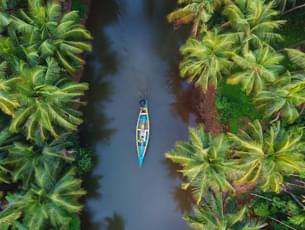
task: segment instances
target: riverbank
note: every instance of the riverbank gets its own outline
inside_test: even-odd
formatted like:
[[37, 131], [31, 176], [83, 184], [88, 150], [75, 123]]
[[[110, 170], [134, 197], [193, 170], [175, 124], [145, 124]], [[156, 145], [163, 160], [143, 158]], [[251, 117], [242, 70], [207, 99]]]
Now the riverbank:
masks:
[[[302, 3], [297, 7], [296, 2], [291, 3], [284, 2], [272, 3], [261, 0], [245, 0], [212, 3], [186, 2], [177, 1], [177, 5], [168, 16], [168, 20], [175, 25], [189, 24], [190, 36], [181, 48], [180, 76], [193, 84], [192, 105], [198, 117], [198, 123], [203, 124], [190, 128], [188, 141], [178, 141], [173, 149], [166, 153], [166, 158], [179, 165], [179, 170], [185, 181], [180, 185], [184, 189], [192, 189], [196, 203], [193, 210], [183, 217], [193, 229], [201, 228], [214, 229], [226, 228], [239, 229], [276, 229], [305, 229], [304, 206], [302, 199], [304, 192], [298, 187], [304, 183], [303, 175], [305, 162], [304, 137], [303, 131], [304, 125], [305, 86], [303, 77], [304, 73], [305, 53], [303, 53], [304, 27], [304, 12], [284, 17], [279, 10], [285, 14], [304, 7]], [[231, 222], [228, 216], [239, 216], [235, 221]], [[286, 26], [284, 19], [288, 19]], [[217, 90], [213, 87], [217, 83]], [[292, 205], [295, 212], [291, 212]], [[287, 49], [293, 47], [299, 49]]]

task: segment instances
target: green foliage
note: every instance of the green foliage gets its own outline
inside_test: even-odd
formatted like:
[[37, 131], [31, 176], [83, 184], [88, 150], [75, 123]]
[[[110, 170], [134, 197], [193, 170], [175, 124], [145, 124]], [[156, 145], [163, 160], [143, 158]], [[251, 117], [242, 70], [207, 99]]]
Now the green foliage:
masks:
[[167, 18], [169, 22], [174, 22], [178, 26], [184, 24], [192, 23], [193, 24], [192, 29], [192, 35], [197, 36], [199, 32], [204, 31], [206, 30], [208, 22], [216, 8], [217, 8], [222, 4], [223, 0], [203, 0], [199, 1], [195, 0], [177, 0], [178, 4], [182, 7], [170, 13]]
[[296, 174], [304, 172], [305, 165], [304, 154], [305, 148], [302, 140], [303, 134], [302, 129], [293, 129], [285, 130], [281, 126], [279, 121], [264, 132], [261, 123], [257, 120], [252, 123], [249, 123], [249, 128], [246, 130], [241, 130], [239, 134], [236, 135], [231, 133], [228, 134], [233, 143], [233, 156], [238, 159], [237, 162], [238, 168], [244, 172], [243, 176], [237, 182], [244, 183], [250, 182], [254, 183], [257, 182], [263, 191], [267, 191], [280, 192], [284, 182], [284, 176], [296, 173]]
[[5, 113], [9, 115], [14, 116], [15, 114], [15, 110], [19, 105], [17, 101], [16, 96], [12, 90], [12, 87], [16, 81], [16, 78], [7, 79], [6, 73], [7, 67], [7, 63], [3, 61], [0, 65], [0, 88], [1, 92], [0, 97], [0, 109]]
[[82, 0], [72, 0], [72, 10], [77, 11], [79, 12], [81, 17], [85, 16], [86, 12], [87, 14], [88, 9], [87, 5], [82, 2]]
[[216, 104], [218, 112], [220, 116], [220, 120], [225, 124], [228, 124], [231, 132], [236, 133], [243, 124], [243, 119], [249, 119], [252, 121], [260, 118], [260, 114], [257, 112], [255, 107], [252, 102], [252, 98], [244, 93], [241, 89], [239, 85], [232, 85], [224, 84], [217, 88], [217, 97]]
[[75, 163], [78, 170], [78, 173], [82, 174], [80, 175], [90, 172], [93, 167], [93, 156], [92, 152], [88, 149], [84, 148], [79, 148], [77, 152], [76, 151], [76, 156]]
[[77, 11], [63, 12], [58, 1], [27, 0], [0, 0], [0, 117], [0, 183], [14, 184], [14, 193], [1, 193], [0, 199], [6, 198], [5, 203], [1, 202], [0, 225], [0, 230], [11, 230], [75, 229], [80, 230], [78, 214], [82, 208], [78, 200], [86, 193], [81, 187], [81, 180], [73, 167], [74, 158], [81, 156], [80, 165], [82, 172], [89, 172], [92, 162], [88, 152], [84, 151], [78, 156], [76, 152], [76, 147], [71, 140], [71, 132], [76, 132], [79, 124], [83, 121], [78, 106], [84, 104], [80, 99], [89, 86], [85, 83], [78, 83], [68, 76], [75, 73], [84, 62], [81, 57], [82, 51], [91, 51], [91, 46], [86, 42], [91, 39], [90, 33], [79, 23], [80, 19]]
[[266, 218], [267, 217], [270, 215], [269, 205], [267, 203], [261, 202], [259, 203], [257, 203], [254, 208], [254, 210], [253, 208], [255, 214], [260, 217]]
[[24, 187], [27, 188], [33, 179], [35, 174], [37, 174], [37, 172], [42, 170], [46, 172], [50, 175], [56, 175], [57, 171], [60, 167], [60, 163], [65, 161], [69, 162], [74, 160], [73, 152], [71, 149], [73, 144], [68, 141], [68, 134], [62, 134], [62, 135], [48, 143], [46, 142], [40, 142], [37, 140], [33, 143], [14, 142], [12, 146], [8, 150], [8, 154], [7, 158], [3, 160], [3, 164], [10, 169], [13, 182], [21, 181]]
[[216, 30], [213, 32], [209, 32], [203, 37], [201, 41], [191, 38], [187, 41], [185, 45], [181, 48], [181, 54], [184, 56], [180, 64], [180, 69], [181, 77], [187, 77], [190, 82], [195, 82], [195, 85], [201, 87], [205, 92], [210, 84], [217, 86], [218, 81], [222, 78], [223, 73], [228, 73], [231, 67], [232, 63], [229, 58], [232, 56], [233, 52], [232, 44], [233, 45], [232, 40], [228, 37], [222, 35], [218, 35]]
[[305, 80], [292, 75], [288, 72], [285, 76], [282, 76], [282, 79], [275, 84], [274, 86], [262, 91], [258, 93], [255, 99], [256, 104], [258, 109], [262, 109], [265, 115], [265, 117], [269, 118], [277, 114], [277, 117], [281, 116], [281, 117], [290, 124], [294, 122], [299, 116], [299, 109], [305, 102]]
[[253, 47], [253, 49], [260, 48], [264, 46], [270, 46], [271, 42], [278, 41], [282, 39], [281, 35], [275, 32], [277, 30], [286, 22], [282, 20], [276, 20], [275, 17], [280, 13], [275, 10], [273, 2], [266, 3], [265, 1], [259, 0], [238, 0], [236, 1], [230, 1], [226, 6], [224, 10], [223, 14], [228, 17], [228, 21], [233, 31], [233, 36], [243, 48], [244, 47], [248, 48]]
[[21, 195], [17, 194], [12, 195], [9, 201], [8, 207], [2, 214], [4, 215], [11, 212], [22, 212], [21, 220], [30, 230], [50, 229], [51, 227], [58, 228], [67, 229], [71, 220], [71, 215], [80, 211], [82, 207], [77, 200], [86, 193], [80, 186], [81, 184], [81, 180], [75, 178], [75, 169], [71, 169], [60, 178], [49, 175], [48, 172], [38, 170], [35, 176], [35, 180], [31, 188]]
[[284, 68], [280, 64], [283, 59], [282, 55], [273, 51], [267, 47], [263, 47], [265, 48], [258, 49], [252, 52], [252, 51], [245, 50], [241, 55], [234, 55], [233, 59], [239, 68], [239, 70], [228, 77], [227, 83], [232, 84], [241, 84], [243, 90], [248, 95], [252, 93], [257, 93], [264, 89], [267, 83], [273, 83], [277, 79], [278, 75]]
[[247, 211], [247, 207], [245, 206], [241, 208], [237, 207], [234, 201], [230, 198], [225, 198], [222, 193], [209, 193], [205, 200], [204, 204], [200, 207], [194, 209], [194, 216], [189, 216], [183, 217], [191, 227], [198, 230], [227, 230], [231, 229], [240, 230], [257, 230], [261, 229], [266, 226], [266, 224], [252, 223], [245, 221]]
[[78, 230], [82, 229], [80, 227], [80, 220], [78, 216], [74, 214], [73, 213], [68, 230]]
[[223, 134], [213, 137], [211, 134], [204, 131], [203, 126], [199, 126], [196, 128], [189, 128], [189, 141], [185, 142], [177, 142], [175, 148], [166, 154], [166, 157], [175, 163], [182, 165], [182, 170], [178, 170], [187, 178], [187, 182], [182, 184], [182, 188], [185, 189], [192, 185], [193, 191], [197, 204], [199, 204], [207, 191], [211, 189], [215, 191], [233, 191], [234, 189], [227, 177], [227, 176], [232, 168], [232, 162], [227, 157], [228, 150], [229, 146], [226, 138]]
[[27, 139], [34, 139], [37, 134], [43, 139], [47, 139], [48, 133], [57, 138], [58, 134], [58, 127], [61, 127], [68, 131], [76, 131], [78, 125], [82, 123], [81, 113], [73, 108], [73, 105], [80, 102], [75, 99], [83, 95], [88, 86], [86, 83], [77, 83], [66, 80], [59, 73], [57, 63], [51, 60], [50, 59], [48, 68], [39, 66], [31, 69], [26, 69], [19, 75], [15, 85], [16, 90], [21, 93], [17, 96], [21, 106], [17, 110], [16, 115], [13, 119], [10, 128], [11, 132], [18, 132], [24, 128]]
[[42, 63], [45, 58], [49, 57], [56, 58], [57, 62], [69, 73], [72, 74], [80, 68], [80, 65], [84, 65], [84, 61], [79, 55], [84, 51], [91, 51], [91, 46], [86, 41], [92, 38], [89, 32], [85, 29], [83, 25], [79, 24], [79, 16], [77, 11], [73, 11], [63, 14], [62, 13], [60, 5], [55, 1], [50, 1], [44, 6], [40, 0], [29, 0], [28, 10], [21, 9], [19, 14], [11, 16], [13, 27], [21, 35], [19, 39], [30, 48], [34, 49], [37, 61], [38, 62]]
[[[276, 49], [284, 44], [290, 44], [298, 40], [304, 39], [304, 22], [302, 17], [304, 13], [288, 18], [288, 22], [294, 21], [292, 27], [288, 24], [283, 27], [285, 20], [279, 20], [280, 12], [274, 9], [281, 6], [283, 11], [289, 1], [240, 0], [208, 1], [183, 1], [177, 1], [182, 7], [169, 14], [168, 20], [179, 26], [180, 24], [193, 23], [192, 37], [181, 47], [182, 60], [180, 64], [181, 75], [205, 91], [210, 83], [218, 87], [216, 105], [222, 122], [230, 126], [231, 131], [228, 135], [232, 145], [226, 150], [225, 159], [230, 164], [235, 163], [230, 172], [225, 172], [226, 177], [234, 186], [237, 195], [241, 192], [246, 195], [252, 185], [257, 185], [262, 191], [287, 192], [293, 199], [283, 201], [274, 194], [266, 200], [272, 204], [262, 202], [257, 204], [253, 207], [252, 212], [269, 222], [271, 229], [305, 229], [303, 224], [304, 220], [304, 205], [299, 202], [295, 202], [295, 198], [288, 192], [285, 183], [287, 176], [292, 174], [299, 177], [305, 173], [304, 148], [304, 138], [302, 128], [305, 120], [303, 111], [305, 107], [304, 91], [305, 61], [305, 54], [299, 50], [287, 49], [284, 55]], [[176, 144], [176, 149], [167, 154], [167, 157], [182, 166], [181, 172], [186, 176], [188, 183], [194, 186], [193, 180], [202, 181], [194, 187], [207, 186], [207, 182], [214, 181], [208, 178], [209, 173], [207, 169], [212, 169], [214, 160], [208, 159], [206, 164], [199, 156], [209, 153], [204, 144], [200, 146], [192, 141]], [[225, 205], [221, 206], [218, 202], [205, 201], [211, 197], [204, 196], [203, 201], [204, 205], [195, 208], [195, 214], [186, 218], [192, 228], [200, 230], [240, 229], [239, 226], [226, 226], [230, 221], [224, 219], [229, 215], [214, 215], [217, 208], [223, 210]], [[221, 185], [217, 185], [218, 189], [214, 190], [217, 197], [221, 192]], [[217, 31], [217, 37], [212, 38], [210, 30]], [[281, 119], [284, 127], [278, 122], [270, 126], [268, 124]], [[220, 41], [229, 41], [229, 45], [224, 46]], [[284, 34], [278, 34], [281, 28], [288, 33]], [[265, 118], [264, 123], [255, 120]], [[247, 126], [244, 121], [253, 121]], [[303, 187], [305, 178], [300, 178]], [[257, 229], [247, 226], [243, 229]], [[283, 37], [286, 41], [279, 44]]]
[[286, 193], [278, 194], [269, 193], [265, 193], [263, 199], [259, 198], [253, 202], [253, 208], [255, 215], [265, 219], [271, 221], [272, 229], [279, 230], [283, 229], [287, 230], [290, 229], [286, 226], [290, 226], [296, 229], [304, 229], [305, 225], [305, 210], [290, 196]]

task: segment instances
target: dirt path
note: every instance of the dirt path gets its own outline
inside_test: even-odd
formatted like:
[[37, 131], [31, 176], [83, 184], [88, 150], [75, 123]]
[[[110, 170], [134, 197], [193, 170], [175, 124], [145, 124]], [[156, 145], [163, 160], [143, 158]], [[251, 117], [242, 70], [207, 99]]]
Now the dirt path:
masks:
[[216, 134], [223, 132], [223, 127], [218, 119], [218, 114], [216, 106], [216, 90], [214, 86], [210, 85], [206, 93], [203, 92], [202, 89], [198, 88], [194, 88], [193, 105], [194, 109], [198, 116], [201, 122], [203, 122], [207, 131]]

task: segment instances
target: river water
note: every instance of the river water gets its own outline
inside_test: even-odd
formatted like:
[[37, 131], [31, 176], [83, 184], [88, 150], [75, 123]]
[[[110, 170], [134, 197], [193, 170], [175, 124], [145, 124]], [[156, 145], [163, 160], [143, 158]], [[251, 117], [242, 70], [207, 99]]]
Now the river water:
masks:
[[[191, 200], [189, 192], [179, 190], [181, 178], [176, 172], [175, 166], [164, 159], [164, 153], [172, 148], [177, 140], [187, 139], [187, 127], [192, 124], [194, 120], [189, 108], [189, 90], [185, 84], [179, 80], [177, 73], [179, 58], [178, 50], [187, 35], [181, 30], [177, 33], [166, 21], [166, 14], [175, 8], [175, 0], [95, 0], [92, 5], [87, 25], [94, 37], [93, 44], [93, 52], [88, 56], [83, 79], [89, 82], [91, 87], [87, 97], [88, 104], [84, 110], [85, 123], [81, 128], [81, 140], [83, 144], [93, 149], [95, 153], [95, 166], [91, 175], [86, 176], [84, 185], [89, 192], [85, 202], [85, 207], [82, 218], [82, 229], [97, 230], [188, 230], [189, 228], [182, 219], [183, 213], [191, 209]], [[142, 95], [148, 96], [151, 122], [151, 135], [149, 148], [142, 168], [137, 166], [135, 137], [135, 126], [139, 107], [138, 102]]]

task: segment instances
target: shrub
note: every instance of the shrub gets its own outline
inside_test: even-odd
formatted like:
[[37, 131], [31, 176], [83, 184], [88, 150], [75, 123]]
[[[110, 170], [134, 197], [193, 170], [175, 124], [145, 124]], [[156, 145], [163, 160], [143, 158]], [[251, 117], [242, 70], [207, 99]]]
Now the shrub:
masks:
[[93, 156], [92, 151], [86, 148], [79, 148], [77, 152], [76, 160], [75, 162], [78, 169], [79, 174], [85, 174], [89, 172], [90, 172], [93, 167]]
[[260, 118], [259, 114], [256, 110], [252, 102], [251, 98], [244, 93], [241, 89], [239, 85], [231, 85], [225, 84], [217, 88], [217, 96], [216, 105], [220, 118], [223, 123], [228, 125], [232, 133], [236, 133], [241, 126], [243, 120], [248, 119], [252, 121]]

